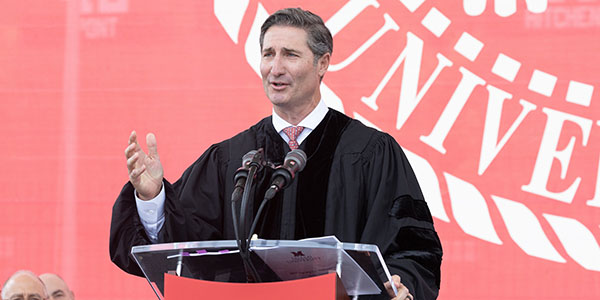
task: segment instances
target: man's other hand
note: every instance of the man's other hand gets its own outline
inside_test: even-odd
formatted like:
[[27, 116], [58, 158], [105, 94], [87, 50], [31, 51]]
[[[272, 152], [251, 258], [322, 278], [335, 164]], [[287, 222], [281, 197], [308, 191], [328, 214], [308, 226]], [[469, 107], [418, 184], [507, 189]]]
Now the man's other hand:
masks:
[[389, 281], [385, 283], [385, 287], [388, 293], [392, 300], [414, 300], [413, 296], [410, 293], [407, 287], [402, 284], [400, 276], [396, 275], [392, 275], [392, 281], [398, 291], [398, 295], [395, 295], [391, 285]]

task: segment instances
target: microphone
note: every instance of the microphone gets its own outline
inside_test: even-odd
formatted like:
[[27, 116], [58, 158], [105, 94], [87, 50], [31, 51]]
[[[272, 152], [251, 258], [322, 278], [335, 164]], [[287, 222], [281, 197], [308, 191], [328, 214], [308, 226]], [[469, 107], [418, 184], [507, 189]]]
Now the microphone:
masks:
[[305, 152], [299, 149], [295, 149], [287, 153], [283, 165], [276, 167], [271, 178], [271, 185], [265, 193], [264, 198], [257, 212], [249, 232], [247, 239], [249, 241], [254, 232], [261, 214], [266, 204], [269, 200], [273, 199], [277, 192], [288, 187], [293, 181], [297, 173], [303, 170], [306, 165], [307, 159]]
[[233, 203], [234, 202], [239, 201], [243, 193], [245, 184], [248, 176], [248, 172], [251, 166], [257, 166], [257, 173], [261, 170], [264, 164], [262, 152], [262, 148], [258, 150], [252, 150], [245, 154], [242, 158], [242, 166], [235, 171], [234, 176], [234, 180], [235, 184], [231, 199]]
[[[260, 278], [248, 255], [249, 243], [247, 239], [242, 239], [246, 234], [246, 223], [247, 203], [249, 202], [250, 190], [252, 186], [253, 180], [258, 172], [261, 171], [265, 163], [263, 155], [263, 148], [256, 150], [251, 150], [242, 157], [242, 166], [235, 171], [234, 176], [235, 185], [231, 198], [231, 204], [232, 218], [236, 240], [249, 282], [260, 282]], [[241, 199], [239, 222], [238, 224], [237, 203]]]
[[283, 165], [277, 167], [274, 172], [272, 176], [271, 185], [269, 189], [265, 194], [265, 198], [272, 199], [278, 191], [287, 188], [291, 184], [297, 173], [303, 170], [305, 166], [307, 161], [307, 157], [304, 151], [299, 149], [295, 149], [287, 153]]

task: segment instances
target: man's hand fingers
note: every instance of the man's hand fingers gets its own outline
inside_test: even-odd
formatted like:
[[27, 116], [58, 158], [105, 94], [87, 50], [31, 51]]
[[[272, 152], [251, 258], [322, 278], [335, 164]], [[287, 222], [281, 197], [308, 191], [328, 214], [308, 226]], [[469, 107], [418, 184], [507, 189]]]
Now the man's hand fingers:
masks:
[[130, 145], [126, 147], [125, 152], [125, 157], [128, 159], [134, 155], [134, 154], [138, 152], [139, 148], [140, 147], [136, 144], [130, 144]]
[[135, 131], [132, 131], [129, 137], [129, 144], [136, 143], [137, 143], [137, 135]]
[[395, 296], [391, 296], [393, 300], [402, 300], [411, 299], [412, 295], [410, 294], [408, 290], [404, 285], [400, 283], [400, 287], [398, 289], [398, 294]]
[[[399, 288], [401, 284], [401, 279], [399, 275], [394, 275], [390, 278], [392, 279], [391, 282], [393, 282], [397, 290]], [[393, 290], [390, 281], [389, 281], [384, 284], [384, 285], [386, 289], [387, 290], [391, 293], [393, 293]], [[392, 295], [393, 297], [393, 294], [389, 294]]]
[[[407, 287], [401, 283], [401, 277], [397, 275], [393, 275], [391, 279], [393, 280], [389, 281], [385, 283], [385, 287], [388, 292], [389, 296], [394, 300], [403, 300], [408, 299], [412, 300], [413, 298], [409, 291]], [[392, 285], [393, 283], [396, 288], [398, 293], [394, 294], [391, 283]]]
[[130, 182], [131, 180], [132, 184], [136, 185], [135, 183], [138, 181], [139, 177], [146, 169], [147, 168], [143, 165], [138, 168], [133, 169], [129, 174]]
[[127, 167], [130, 172], [135, 169], [136, 164], [139, 158], [139, 154], [138, 153], [134, 153], [132, 156], [127, 159]]
[[157, 158], [158, 156], [157, 147], [157, 143], [155, 135], [152, 133], [148, 133], [146, 137], [146, 141], [148, 149], [148, 154], [153, 158]]
[[392, 277], [392, 281], [393, 281], [396, 287], [396, 288], [400, 288], [401, 284], [401, 277], [398, 275], [393, 275]]

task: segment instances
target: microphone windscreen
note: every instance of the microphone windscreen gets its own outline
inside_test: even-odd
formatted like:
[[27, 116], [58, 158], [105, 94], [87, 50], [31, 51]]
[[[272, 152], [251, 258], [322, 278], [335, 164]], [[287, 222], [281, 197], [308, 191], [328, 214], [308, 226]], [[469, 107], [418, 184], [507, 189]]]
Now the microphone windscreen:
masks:
[[[305, 166], [307, 161], [307, 157], [304, 151], [300, 149], [295, 149], [287, 153], [284, 164], [289, 164], [293, 166], [294, 166], [295, 172], [299, 172], [302, 171]], [[292, 160], [295, 163], [291, 163]]]
[[251, 162], [253, 158], [258, 152], [257, 150], [251, 150], [242, 157], [242, 167], [246, 166]]

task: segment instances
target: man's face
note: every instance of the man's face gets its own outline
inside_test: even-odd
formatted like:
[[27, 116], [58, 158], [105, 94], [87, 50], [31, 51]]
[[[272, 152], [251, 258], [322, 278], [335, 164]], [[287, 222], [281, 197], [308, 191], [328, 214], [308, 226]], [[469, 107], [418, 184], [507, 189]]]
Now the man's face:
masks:
[[54, 274], [48, 274], [44, 274], [40, 275], [40, 279], [44, 282], [51, 300], [73, 300], [74, 298], [73, 294], [66, 284], [61, 278]]
[[9, 280], [3, 288], [2, 293], [3, 299], [12, 300], [45, 300], [46, 294], [45, 288], [41, 281], [36, 277], [30, 274], [24, 273], [15, 276]]
[[264, 35], [260, 68], [265, 92], [270, 101], [278, 108], [292, 110], [316, 104], [320, 97], [319, 89], [320, 78], [326, 72], [329, 61], [329, 52], [320, 57], [315, 65], [314, 56], [307, 43], [307, 34], [304, 29], [287, 26], [271, 26]]

